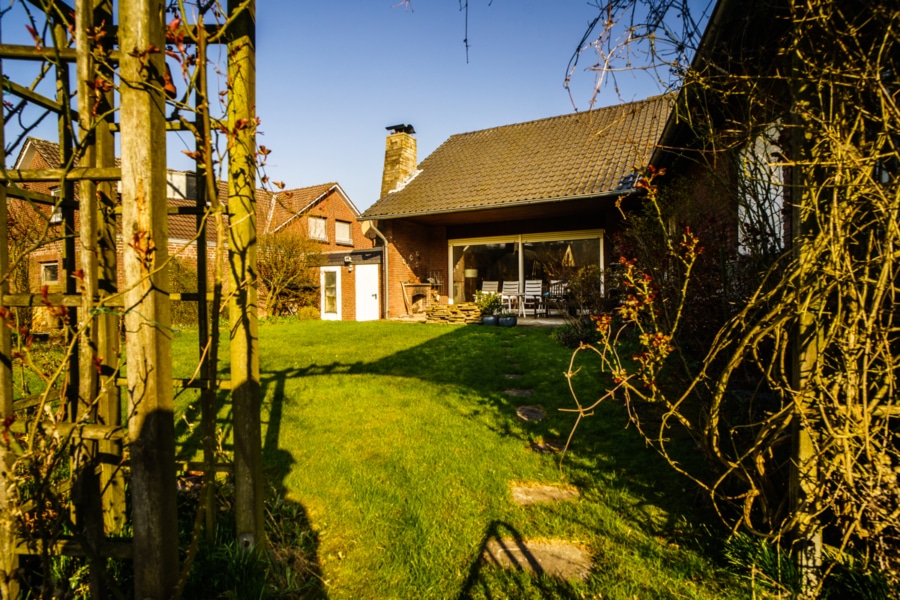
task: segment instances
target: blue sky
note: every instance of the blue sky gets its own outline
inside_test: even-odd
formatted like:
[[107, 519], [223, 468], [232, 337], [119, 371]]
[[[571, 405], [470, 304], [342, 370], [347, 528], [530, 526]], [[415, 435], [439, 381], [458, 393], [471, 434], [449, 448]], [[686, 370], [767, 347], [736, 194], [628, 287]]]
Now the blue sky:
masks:
[[[257, 0], [257, 112], [261, 119], [258, 143], [269, 148], [267, 175], [293, 189], [337, 180], [361, 211], [378, 199], [387, 126], [407, 122], [416, 128], [420, 162], [452, 134], [560, 115], [590, 108], [594, 78], [586, 69], [596, 58], [586, 54], [574, 75], [572, 98], [564, 87], [568, 62], [598, 9], [591, 0], [469, 0], [468, 28], [458, 0], [410, 0], [410, 10], [398, 4], [401, 0]], [[619, 93], [607, 88], [597, 99], [597, 107], [644, 98], [662, 91], [647, 74], [624, 74], [618, 79]], [[31, 43], [19, 8], [4, 17], [1, 24], [4, 43]], [[170, 168], [190, 169], [191, 162], [181, 153], [190, 141], [185, 134], [168, 134]], [[56, 140], [55, 126], [49, 118], [31, 134]], [[20, 65], [5, 60], [4, 69], [15, 81], [28, 84], [30, 77], [20, 76]], [[709, 0], [696, 0], [691, 2], [708, 7]], [[468, 60], [463, 40], [468, 33]]]
[[[292, 188], [337, 180], [361, 210], [372, 204], [379, 195], [387, 126], [408, 122], [415, 127], [420, 162], [452, 134], [570, 113], [575, 109], [564, 85], [568, 61], [598, 9], [582, 0], [470, 0], [468, 23], [469, 53], [466, 63], [466, 20], [456, 0], [411, 0], [412, 11], [396, 6], [398, 0], [337, 0], [305, 1], [276, 0], [257, 3], [259, 111], [263, 134], [257, 142], [272, 148], [268, 172]], [[659, 93], [648, 76], [625, 76], [620, 83], [622, 98], [632, 100]], [[579, 111], [589, 107], [593, 75], [578, 67], [574, 99]], [[600, 97], [600, 106], [618, 102], [614, 91]]]

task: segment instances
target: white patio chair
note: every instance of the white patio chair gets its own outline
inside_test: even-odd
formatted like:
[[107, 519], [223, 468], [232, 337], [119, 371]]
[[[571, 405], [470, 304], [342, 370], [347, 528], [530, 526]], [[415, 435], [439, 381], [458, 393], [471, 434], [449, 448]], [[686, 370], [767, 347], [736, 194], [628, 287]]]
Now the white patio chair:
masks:
[[499, 281], [488, 281], [486, 280], [482, 282], [481, 291], [483, 293], [498, 293], [499, 289]]
[[526, 280], [522, 297], [523, 306], [522, 307], [523, 317], [530, 308], [534, 317], [537, 317], [539, 312], [544, 305], [543, 284], [543, 280]]
[[515, 304], [518, 308], [519, 296], [519, 283], [516, 279], [515, 281], [504, 281], [502, 285], [501, 299], [506, 305], [508, 311], [512, 311]]

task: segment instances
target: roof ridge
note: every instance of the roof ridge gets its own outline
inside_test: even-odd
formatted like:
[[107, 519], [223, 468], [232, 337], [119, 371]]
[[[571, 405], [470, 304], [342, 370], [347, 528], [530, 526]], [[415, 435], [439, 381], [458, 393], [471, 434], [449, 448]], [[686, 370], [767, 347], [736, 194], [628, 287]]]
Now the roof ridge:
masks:
[[447, 139], [490, 131], [496, 131], [509, 128], [532, 125], [538, 123], [561, 119], [572, 118], [578, 116], [594, 115], [606, 111], [610, 111], [653, 101], [657, 101], [669, 97], [674, 100], [676, 92], [666, 92], [638, 100], [609, 105], [582, 111], [575, 110], [574, 112], [520, 122], [512, 123], [453, 134]]

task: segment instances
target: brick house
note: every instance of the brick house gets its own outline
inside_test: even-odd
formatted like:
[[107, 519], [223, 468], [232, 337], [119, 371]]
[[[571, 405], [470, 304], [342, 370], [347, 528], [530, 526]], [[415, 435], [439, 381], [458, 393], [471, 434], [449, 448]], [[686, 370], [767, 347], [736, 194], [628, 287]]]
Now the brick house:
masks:
[[602, 270], [608, 263], [610, 236], [621, 229], [620, 200], [634, 193], [635, 165], [650, 165], [671, 114], [674, 96], [665, 95], [625, 104], [529, 122], [454, 135], [417, 166], [415, 132], [408, 124], [388, 128], [381, 198], [359, 217], [387, 249], [385, 265], [390, 318], [421, 308], [414, 300], [450, 302], [471, 301], [484, 280], [500, 281], [541, 279], [544, 283], [563, 277], [562, 272], [594, 265]]
[[[275, 193], [260, 189], [256, 189], [257, 228], [260, 235], [292, 231], [307, 235], [316, 240], [326, 264], [321, 268], [321, 311], [323, 319], [378, 319], [381, 313], [377, 306], [381, 251], [371, 251], [372, 242], [364, 236], [358, 219], [359, 211], [337, 183], [329, 183]], [[64, 291], [63, 237], [63, 219], [60, 211], [11, 196], [8, 203], [11, 220], [30, 221], [32, 229], [42, 230], [47, 227], [47, 241], [28, 255], [28, 290], [34, 292], [45, 286], [51, 293]], [[168, 252], [184, 265], [195, 270], [197, 261], [197, 218], [191, 214], [170, 214], [168, 221]], [[27, 138], [14, 164], [14, 169], [42, 169], [58, 167], [61, 161], [57, 143], [35, 138]], [[196, 205], [196, 183], [194, 173], [170, 170], [167, 175], [170, 206], [174, 209], [190, 207]], [[366, 287], [366, 296], [375, 295], [376, 308], [357, 310], [357, 280]], [[25, 189], [52, 196], [56, 195], [57, 183], [31, 183]], [[43, 310], [37, 310], [34, 326], [39, 330], [55, 327], [45, 317]], [[210, 257], [215, 247], [215, 233], [208, 227], [205, 243]], [[224, 182], [219, 183], [219, 198], [223, 203], [228, 199]], [[117, 253], [121, 260], [123, 242], [120, 234], [116, 236]], [[73, 232], [79, 230], [78, 210], [74, 214]], [[119, 270], [120, 286], [125, 275]], [[263, 298], [261, 312], [265, 311]]]
[[259, 235], [278, 234], [282, 232], [295, 232], [306, 236], [317, 243], [324, 259], [319, 274], [320, 313], [323, 320], [376, 320], [381, 318], [380, 266], [382, 254], [364, 234], [359, 219], [360, 212], [338, 183], [332, 182], [314, 186], [271, 193], [262, 201], [257, 201], [257, 230]]

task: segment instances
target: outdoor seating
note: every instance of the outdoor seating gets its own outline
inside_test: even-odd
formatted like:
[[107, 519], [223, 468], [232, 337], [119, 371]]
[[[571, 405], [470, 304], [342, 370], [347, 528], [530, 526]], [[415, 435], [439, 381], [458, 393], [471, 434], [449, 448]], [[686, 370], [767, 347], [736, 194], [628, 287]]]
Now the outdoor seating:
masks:
[[522, 297], [522, 314], [525, 315], [527, 310], [531, 308], [533, 317], [537, 317], [544, 303], [543, 290], [543, 280], [526, 280]]
[[515, 280], [513, 281], [504, 281], [501, 293], [501, 299], [506, 305], [508, 311], [513, 311], [513, 305], [518, 306], [519, 298], [519, 282]]
[[545, 310], [548, 317], [551, 307], [556, 308], [562, 314], [566, 314], [568, 309], [567, 304], [567, 290], [568, 282], [564, 280], [551, 280], [546, 298]]
[[482, 282], [481, 291], [483, 293], [498, 293], [499, 289], [499, 281], [488, 281], [486, 280]]

